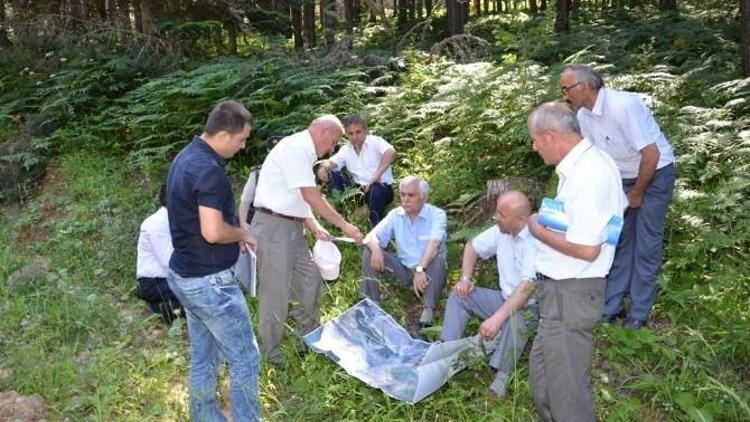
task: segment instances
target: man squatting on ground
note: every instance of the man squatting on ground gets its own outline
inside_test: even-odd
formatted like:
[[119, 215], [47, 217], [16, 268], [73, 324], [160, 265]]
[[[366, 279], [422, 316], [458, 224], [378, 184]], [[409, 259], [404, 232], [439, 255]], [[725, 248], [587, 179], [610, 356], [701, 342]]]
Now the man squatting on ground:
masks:
[[[329, 159], [321, 161], [317, 174], [322, 181], [327, 183], [327, 189], [330, 193], [334, 190], [343, 191], [347, 188], [357, 186], [362, 192], [369, 210], [369, 219], [371, 227], [375, 227], [380, 220], [384, 217], [386, 208], [393, 200], [393, 176], [391, 166], [396, 154], [395, 148], [381, 137], [370, 134], [365, 120], [359, 116], [351, 116], [345, 120], [345, 130], [349, 143], [345, 145]], [[349, 173], [342, 172], [345, 168]]]

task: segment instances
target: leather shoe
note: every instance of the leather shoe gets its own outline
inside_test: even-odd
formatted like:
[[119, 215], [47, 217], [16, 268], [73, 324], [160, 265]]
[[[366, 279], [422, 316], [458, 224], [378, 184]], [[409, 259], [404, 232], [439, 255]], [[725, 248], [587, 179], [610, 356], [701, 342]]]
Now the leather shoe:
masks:
[[639, 330], [646, 325], [646, 320], [632, 319], [633, 318], [629, 319], [623, 323], [623, 328], [635, 330]]
[[433, 313], [433, 309], [428, 307], [424, 307], [421, 314], [419, 321], [419, 323], [421, 327], [429, 327], [433, 325], [433, 320], [434, 318]]

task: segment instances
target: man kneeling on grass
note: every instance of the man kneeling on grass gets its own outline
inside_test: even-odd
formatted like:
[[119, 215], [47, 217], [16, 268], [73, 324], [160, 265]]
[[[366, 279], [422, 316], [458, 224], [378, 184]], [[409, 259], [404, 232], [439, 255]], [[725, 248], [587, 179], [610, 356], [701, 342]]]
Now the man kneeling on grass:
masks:
[[[416, 176], [406, 176], [399, 184], [401, 206], [389, 212], [387, 216], [377, 224], [364, 240], [366, 247], [363, 254], [362, 267], [363, 278], [361, 288], [361, 294], [376, 302], [380, 300], [380, 278], [384, 275], [397, 279], [404, 284], [413, 288], [416, 295], [424, 297], [424, 305], [419, 321], [422, 326], [432, 326], [434, 311], [445, 283], [447, 270], [445, 245], [447, 217], [443, 210], [427, 203], [429, 188], [427, 182]], [[397, 251], [396, 257], [385, 251], [393, 238]]]
[[[463, 256], [461, 279], [455, 285], [447, 303], [441, 337], [445, 341], [460, 339], [471, 315], [476, 315], [484, 319], [478, 332], [482, 340], [491, 340], [499, 336], [499, 343], [489, 362], [490, 366], [497, 370], [495, 379], [490, 386], [490, 391], [497, 396], [505, 397], [507, 380], [523, 350], [529, 333], [537, 325], [538, 311], [535, 298], [531, 297], [534, 290], [534, 264], [536, 253], [535, 241], [526, 226], [530, 213], [530, 204], [525, 195], [514, 190], [498, 197], [495, 219], [497, 224], [483, 232], [466, 245]], [[497, 255], [497, 260], [500, 290], [475, 287], [471, 277], [477, 258], [487, 259]]]

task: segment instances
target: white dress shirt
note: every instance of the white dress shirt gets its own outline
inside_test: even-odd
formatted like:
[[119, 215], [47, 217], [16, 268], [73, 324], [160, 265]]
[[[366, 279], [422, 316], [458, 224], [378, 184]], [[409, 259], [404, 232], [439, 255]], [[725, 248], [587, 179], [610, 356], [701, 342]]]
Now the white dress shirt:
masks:
[[556, 199], [564, 203], [566, 216], [570, 224], [565, 235], [566, 240], [572, 243], [590, 246], [601, 245], [601, 250], [597, 258], [592, 262], [562, 254], [539, 240], [536, 264], [537, 271], [554, 279], [603, 277], [607, 275], [612, 264], [616, 247], [607, 243], [607, 223], [615, 215], [622, 217], [627, 201], [623, 191], [621, 179], [614, 159], [584, 138], [566, 155], [556, 168], [559, 179]]
[[[340, 148], [338, 152], [329, 159], [336, 164], [339, 169], [346, 167], [356, 183], [360, 185], [365, 185], [369, 183], [373, 174], [377, 169], [385, 152], [395, 148], [381, 137], [368, 134], [363, 143], [360, 153], [357, 154], [354, 147], [349, 143]], [[391, 166], [389, 166], [383, 173], [380, 179], [382, 183], [389, 184], [393, 184], [393, 176]]]
[[261, 169], [255, 193], [254, 207], [263, 207], [278, 213], [294, 217], [307, 218], [312, 216], [311, 209], [308, 203], [303, 199], [300, 188], [307, 187], [316, 187], [315, 177], [312, 167], [317, 158], [314, 143], [308, 131], [306, 130], [284, 138], [273, 148], [266, 158]]
[[[514, 236], [500, 231], [499, 227], [495, 224], [474, 238], [471, 242], [472, 247], [481, 258], [486, 260], [493, 256], [497, 256], [497, 263], [499, 279], [499, 286], [505, 299], [508, 299], [523, 280], [533, 281], [535, 277], [535, 262], [537, 250], [536, 240], [530, 233], [526, 225], [518, 235]], [[536, 298], [530, 297], [528, 304], [535, 303]]]
[[136, 274], [137, 278], [166, 278], [169, 270], [169, 261], [173, 251], [173, 247], [170, 234], [167, 209], [161, 206], [156, 212], [145, 219], [140, 226], [140, 231], [137, 249], [137, 265]]
[[656, 144], [660, 154], [656, 169], [663, 168], [675, 161], [674, 153], [645, 102], [638, 94], [601, 88], [598, 93], [596, 101], [592, 110], [581, 107], [577, 114], [583, 136], [612, 156], [616, 163], [623, 179], [637, 178], [641, 158], [640, 150], [651, 144]]

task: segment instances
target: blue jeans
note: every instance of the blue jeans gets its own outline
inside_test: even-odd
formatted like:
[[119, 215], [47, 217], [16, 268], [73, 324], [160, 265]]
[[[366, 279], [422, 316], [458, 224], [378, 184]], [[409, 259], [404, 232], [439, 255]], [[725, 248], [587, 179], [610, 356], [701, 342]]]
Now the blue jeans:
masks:
[[220, 272], [201, 277], [184, 278], [170, 270], [168, 278], [169, 286], [185, 308], [191, 349], [190, 388], [190, 410], [193, 421], [226, 421], [217, 403], [216, 386], [222, 357], [227, 360], [230, 376], [230, 396], [234, 421], [257, 421], [261, 419], [259, 401], [259, 387], [260, 355], [253, 331], [249, 311], [244, 297], [234, 279], [231, 268]]
[[386, 207], [392, 202], [394, 195], [393, 190], [391, 185], [383, 183], [375, 184], [371, 185], [367, 192], [359, 185], [355, 183], [350, 174], [340, 171], [330, 171], [330, 181], [327, 187], [329, 194], [333, 190], [343, 191], [349, 188], [355, 187], [362, 190], [364, 195], [365, 201], [369, 209], [369, 220], [373, 229], [378, 222], [384, 218], [386, 213]]

